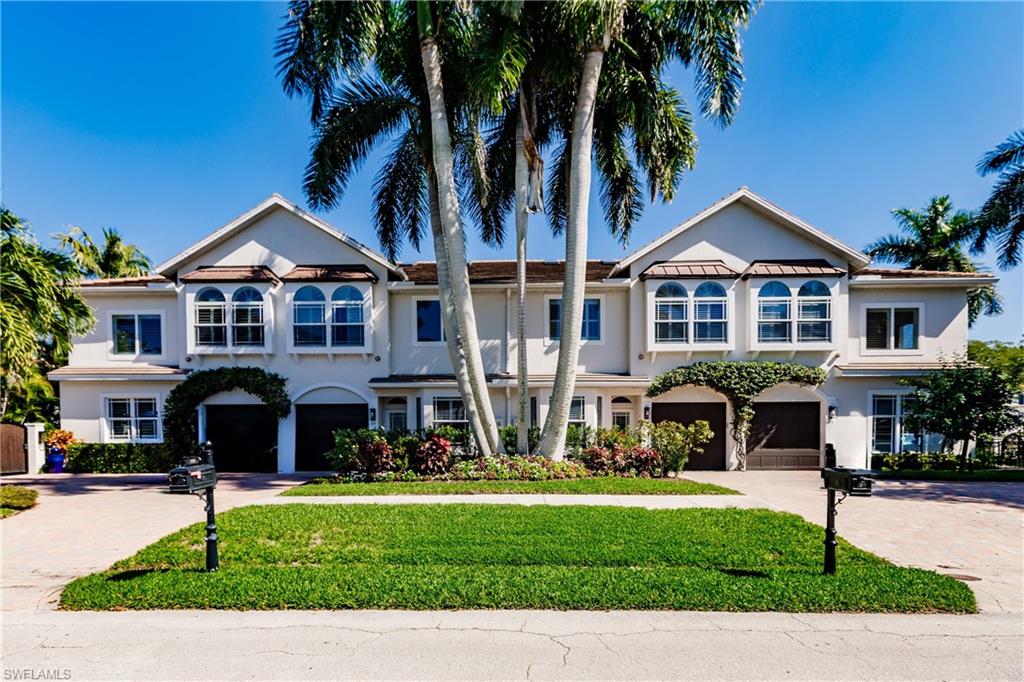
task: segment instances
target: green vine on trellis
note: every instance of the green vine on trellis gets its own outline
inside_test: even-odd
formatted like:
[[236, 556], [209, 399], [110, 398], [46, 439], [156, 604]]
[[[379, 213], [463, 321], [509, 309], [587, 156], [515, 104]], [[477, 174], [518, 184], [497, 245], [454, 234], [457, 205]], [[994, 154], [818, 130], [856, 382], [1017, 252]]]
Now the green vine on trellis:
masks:
[[196, 449], [198, 439], [197, 434], [196, 409], [206, 398], [217, 393], [235, 390], [242, 390], [261, 399], [276, 417], [284, 419], [291, 411], [291, 402], [285, 389], [286, 380], [283, 376], [255, 367], [225, 367], [193, 372], [169, 393], [164, 409], [163, 426], [165, 441], [173, 453], [185, 454]]
[[780, 384], [789, 383], [814, 387], [824, 383], [828, 373], [820, 367], [811, 367], [797, 363], [745, 361], [717, 361], [713, 362], [700, 362], [670, 370], [656, 377], [652, 382], [647, 392], [648, 397], [654, 397], [681, 386], [699, 386], [709, 388], [725, 396], [733, 409], [733, 420], [730, 426], [730, 433], [739, 446], [740, 466], [745, 469], [746, 445], [754, 415], [754, 401], [763, 391]]

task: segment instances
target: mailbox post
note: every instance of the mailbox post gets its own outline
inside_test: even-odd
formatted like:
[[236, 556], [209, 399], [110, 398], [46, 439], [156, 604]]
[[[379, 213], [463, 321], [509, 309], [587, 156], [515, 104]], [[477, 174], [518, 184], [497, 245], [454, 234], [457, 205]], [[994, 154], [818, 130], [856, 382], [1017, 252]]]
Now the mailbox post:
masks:
[[[859, 496], [871, 496], [872, 482], [870, 477], [874, 472], [869, 470], [853, 469], [835, 466], [826, 466], [821, 472], [827, 494], [827, 507], [824, 562], [823, 574], [832, 575], [836, 573], [836, 550], [837, 542], [836, 537], [835, 518], [837, 513], [836, 508], [848, 495]], [[837, 502], [836, 497], [837, 492], [842, 493], [842, 497]]]
[[215, 519], [214, 494], [217, 478], [213, 460], [212, 444], [206, 441], [201, 448], [201, 456], [189, 455], [184, 457], [180, 465], [171, 470], [168, 475], [169, 489], [170, 493], [195, 494], [204, 500], [207, 517], [206, 530], [206, 571], [211, 572], [216, 571], [219, 566], [217, 529]]

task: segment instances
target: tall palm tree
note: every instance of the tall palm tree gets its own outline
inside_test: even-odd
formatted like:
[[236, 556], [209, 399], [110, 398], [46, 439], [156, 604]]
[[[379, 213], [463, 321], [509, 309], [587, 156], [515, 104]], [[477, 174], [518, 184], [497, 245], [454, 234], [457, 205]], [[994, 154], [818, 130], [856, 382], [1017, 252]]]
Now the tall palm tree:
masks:
[[989, 239], [995, 239], [999, 250], [998, 263], [1004, 269], [1014, 267], [1021, 262], [1024, 237], [1024, 129], [1020, 129], [1009, 136], [1005, 141], [983, 156], [978, 165], [978, 170], [981, 175], [999, 174], [989, 197], [978, 213], [975, 222], [976, 233], [973, 248], [974, 252], [981, 252]]
[[[892, 214], [902, 233], [884, 236], [866, 247], [865, 252], [878, 262], [900, 264], [913, 269], [964, 272], [979, 272], [979, 266], [968, 258], [963, 246], [974, 234], [974, 216], [968, 212], [955, 210], [949, 195], [934, 197], [927, 207], [919, 211], [903, 208], [893, 210]], [[980, 314], [995, 315], [1002, 313], [1001, 299], [993, 284], [968, 292], [969, 323], [973, 325]]]
[[0, 418], [6, 410], [9, 393], [31, 379], [46, 345], [56, 362], [62, 362], [70, 351], [73, 336], [87, 333], [93, 326], [93, 312], [78, 292], [79, 270], [75, 262], [65, 255], [42, 247], [35, 240], [27, 224], [7, 208], [0, 208], [0, 304]]
[[[436, 256], [439, 292], [449, 355], [471, 428], [485, 454], [497, 451], [497, 430], [485, 385], [472, 382], [466, 356], [479, 356], [479, 344], [469, 344], [460, 327], [456, 309], [466, 302], [454, 296], [432, 148], [430, 102], [421, 62], [419, 31], [415, 7], [409, 4], [367, 3], [311, 3], [292, 2], [289, 19], [277, 44], [280, 69], [287, 93], [308, 95], [316, 133], [304, 181], [307, 197], [314, 208], [333, 208], [340, 202], [349, 180], [371, 149], [390, 137], [397, 138], [387, 159], [378, 173], [374, 186], [375, 221], [381, 248], [389, 258], [396, 258], [404, 240], [419, 249], [425, 222], [430, 226]], [[461, 148], [476, 138], [472, 134], [457, 135], [461, 177], [480, 180], [482, 173], [471, 171], [469, 160], [480, 155]], [[377, 76], [359, 75], [358, 68], [372, 58]], [[446, 70], [466, 63], [455, 58], [445, 65]], [[461, 104], [462, 96], [457, 93], [451, 100]], [[466, 42], [455, 40], [452, 50]], [[456, 85], [464, 79], [452, 78]]]
[[107, 278], [134, 277], [148, 275], [153, 264], [138, 246], [125, 242], [120, 233], [114, 228], [103, 228], [103, 247], [98, 246], [88, 234], [79, 227], [73, 227], [66, 233], [60, 233], [55, 236], [62, 249], [68, 252], [79, 268], [84, 277]]
[[[552, 6], [561, 24], [578, 40], [565, 43], [582, 57], [570, 136], [559, 165], [568, 170], [563, 201], [553, 196], [550, 211], [565, 216], [566, 253], [561, 312], [561, 337], [551, 401], [541, 437], [540, 451], [556, 460], [562, 458], [578, 358], [584, 295], [591, 166], [595, 119], [599, 112], [599, 89], [606, 54], [610, 54], [609, 65], [622, 51], [624, 63], [634, 63], [638, 80], [635, 92], [656, 93], [662, 88], [648, 76], [659, 74], [674, 59], [696, 67], [697, 89], [703, 114], [724, 125], [730, 122], [738, 106], [742, 76], [742, 56], [738, 32], [748, 23], [754, 7], [753, 2], [633, 3], [611, 1], [587, 3], [561, 3]], [[628, 226], [636, 216], [636, 184], [632, 180], [624, 144], [629, 126], [623, 126], [616, 115], [599, 130], [598, 139], [607, 141], [599, 149], [599, 163], [621, 187], [608, 189], [606, 197], [620, 196], [623, 201], [613, 205], [619, 226]], [[649, 168], [674, 171], [648, 176], [649, 189], [655, 193], [674, 186], [685, 164], [655, 164]], [[638, 125], [634, 130], [657, 135], [659, 130]], [[619, 107], [629, 107], [629, 98], [620, 96]], [[602, 129], [618, 122], [612, 135]], [[659, 100], [653, 93], [644, 100]], [[687, 149], [676, 152], [686, 157]], [[623, 112], [612, 103], [613, 111]]]

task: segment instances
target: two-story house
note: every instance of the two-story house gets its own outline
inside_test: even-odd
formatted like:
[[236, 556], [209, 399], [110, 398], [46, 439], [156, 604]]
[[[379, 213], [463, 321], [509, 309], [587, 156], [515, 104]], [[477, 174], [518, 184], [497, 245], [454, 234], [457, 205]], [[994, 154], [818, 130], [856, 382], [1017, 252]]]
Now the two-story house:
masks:
[[[443, 339], [434, 263], [395, 264], [276, 194], [161, 265], [152, 277], [83, 282], [82, 291], [96, 312], [96, 329], [76, 342], [68, 365], [49, 374], [60, 386], [62, 426], [86, 441], [160, 442], [163, 404], [170, 390], [196, 369], [253, 365], [285, 376], [294, 410], [278, 421], [251, 395], [238, 391], [210, 396], [198, 410], [199, 436], [215, 442], [219, 467], [228, 470], [321, 470], [333, 430], [342, 427], [417, 428], [466, 422]], [[818, 388], [779, 386], [760, 396], [748, 460], [750, 468], [812, 468], [821, 466], [825, 442], [836, 443], [840, 464], [865, 466], [871, 453], [936, 448], [928, 435], [905, 431], [900, 420], [908, 391], [898, 380], [939, 367], [940, 360], [966, 350], [968, 290], [994, 281], [990, 275], [870, 268], [868, 256], [742, 188], [617, 262], [593, 261], [588, 264], [582, 339], [571, 421], [592, 426], [635, 425], [640, 419], [711, 422], [716, 438], [691, 467], [725, 469], [736, 463], [735, 444], [728, 434], [729, 408], [723, 395], [691, 386], [650, 399], [644, 395], [653, 377], [669, 369], [703, 360], [783, 360], [826, 368], [829, 380]], [[562, 263], [529, 261], [526, 349], [516, 347], [515, 261], [478, 261], [469, 265], [478, 329], [495, 414], [502, 425], [515, 420], [517, 352], [529, 353], [531, 422], [539, 425], [545, 418], [557, 359]]]

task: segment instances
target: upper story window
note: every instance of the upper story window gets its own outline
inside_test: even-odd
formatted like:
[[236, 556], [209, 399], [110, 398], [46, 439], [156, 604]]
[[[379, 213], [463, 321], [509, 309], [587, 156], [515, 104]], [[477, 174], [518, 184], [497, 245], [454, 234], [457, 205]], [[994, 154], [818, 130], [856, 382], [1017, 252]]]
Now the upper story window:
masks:
[[365, 338], [364, 317], [363, 311], [364, 301], [363, 294], [355, 287], [348, 285], [337, 287], [333, 293], [331, 299], [331, 342], [333, 346], [363, 346]]
[[[597, 341], [601, 340], [601, 300], [597, 298], [584, 298], [583, 303], [583, 308], [581, 340]], [[551, 298], [548, 302], [548, 318], [549, 340], [554, 341], [560, 340], [561, 324], [561, 299]]]
[[232, 296], [232, 344], [236, 346], [264, 346], [264, 303], [262, 294], [253, 287], [247, 286], [235, 291]]
[[416, 342], [421, 343], [441, 343], [445, 341], [445, 336], [442, 322], [440, 301], [435, 299], [415, 300], [416, 332]]
[[215, 287], [206, 287], [199, 291], [195, 298], [194, 312], [195, 316], [195, 344], [202, 346], [227, 346], [226, 302], [223, 293]]
[[920, 320], [920, 307], [886, 306], [870, 306], [865, 308], [864, 333], [864, 341], [866, 350], [919, 350]]
[[786, 343], [792, 341], [792, 306], [790, 289], [782, 283], [777, 281], [768, 281], [760, 287], [758, 295], [758, 341], [773, 343], [777, 342]]
[[162, 341], [161, 318], [159, 314], [119, 314], [111, 314], [112, 337], [112, 354], [129, 356], [142, 355], [162, 355]]
[[719, 284], [714, 282], [705, 282], [698, 287], [694, 294], [694, 342], [699, 343], [716, 343], [727, 342], [728, 302], [725, 289]]
[[686, 343], [689, 337], [688, 330], [688, 298], [686, 289], [680, 284], [673, 282], [668, 282], [660, 286], [655, 294], [655, 341], [661, 343]]
[[798, 291], [797, 300], [797, 342], [831, 342], [831, 320], [832, 316], [831, 305], [831, 293], [828, 287], [820, 281], [813, 280], [804, 283]]
[[307, 285], [300, 288], [295, 294], [293, 300], [293, 341], [295, 346], [326, 346], [327, 333], [326, 320], [326, 297], [319, 288]]

